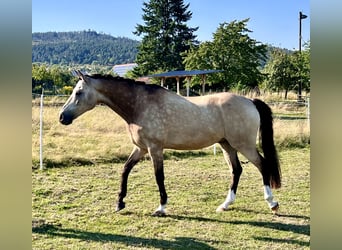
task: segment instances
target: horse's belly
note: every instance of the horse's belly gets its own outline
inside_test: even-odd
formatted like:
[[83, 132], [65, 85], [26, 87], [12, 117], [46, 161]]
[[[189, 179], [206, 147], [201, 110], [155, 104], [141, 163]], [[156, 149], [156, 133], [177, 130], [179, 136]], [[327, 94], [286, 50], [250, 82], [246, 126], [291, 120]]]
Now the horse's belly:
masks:
[[205, 140], [207, 141], [186, 142], [188, 143], [177, 142], [173, 142], [175, 143], [170, 142], [163, 147], [166, 149], [185, 150], [196, 150], [205, 148], [210, 146], [218, 142], [220, 140]]
[[164, 141], [164, 147], [169, 149], [190, 150], [201, 149], [212, 145], [220, 141], [224, 136], [222, 129], [215, 126], [206, 125], [200, 126], [190, 126], [186, 125], [186, 128], [179, 126], [177, 131], [176, 128], [169, 130], [166, 137]]

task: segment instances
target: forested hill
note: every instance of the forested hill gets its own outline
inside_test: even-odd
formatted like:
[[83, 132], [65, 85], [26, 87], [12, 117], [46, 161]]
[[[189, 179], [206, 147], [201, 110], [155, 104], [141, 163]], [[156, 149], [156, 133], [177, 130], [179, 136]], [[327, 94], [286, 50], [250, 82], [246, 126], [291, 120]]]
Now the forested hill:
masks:
[[137, 54], [138, 41], [123, 37], [114, 37], [110, 35], [94, 32], [96, 31], [82, 31], [78, 32], [54, 32], [32, 33], [32, 62], [43, 62], [51, 64], [90, 64], [94, 63], [102, 65], [111, 65], [134, 62]]

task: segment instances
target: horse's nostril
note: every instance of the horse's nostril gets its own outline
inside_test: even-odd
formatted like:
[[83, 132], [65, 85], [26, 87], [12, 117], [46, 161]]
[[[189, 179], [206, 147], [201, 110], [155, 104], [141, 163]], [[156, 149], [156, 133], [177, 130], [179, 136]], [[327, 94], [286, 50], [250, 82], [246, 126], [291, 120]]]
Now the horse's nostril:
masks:
[[64, 124], [62, 125], [67, 125], [71, 124], [73, 119], [72, 118], [71, 116], [63, 114], [64, 113], [61, 113], [59, 119], [60, 123]]

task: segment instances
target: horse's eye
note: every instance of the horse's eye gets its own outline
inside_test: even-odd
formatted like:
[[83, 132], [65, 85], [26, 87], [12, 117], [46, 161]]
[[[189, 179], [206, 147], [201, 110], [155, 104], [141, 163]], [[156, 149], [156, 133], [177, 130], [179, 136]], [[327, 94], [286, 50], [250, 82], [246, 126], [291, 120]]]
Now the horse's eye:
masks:
[[75, 93], [77, 97], [81, 96], [82, 94], [82, 92], [80, 91], [78, 91]]

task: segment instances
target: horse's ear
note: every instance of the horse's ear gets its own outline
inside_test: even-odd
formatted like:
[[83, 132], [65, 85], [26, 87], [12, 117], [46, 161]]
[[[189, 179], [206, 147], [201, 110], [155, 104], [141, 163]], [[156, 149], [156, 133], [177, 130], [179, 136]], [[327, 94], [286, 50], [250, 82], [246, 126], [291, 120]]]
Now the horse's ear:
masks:
[[76, 70], [76, 73], [79, 78], [83, 80], [84, 76], [83, 74], [80, 70]]
[[77, 70], [75, 71], [76, 75], [80, 78], [79, 79], [84, 81], [87, 82], [86, 76], [79, 70]]

